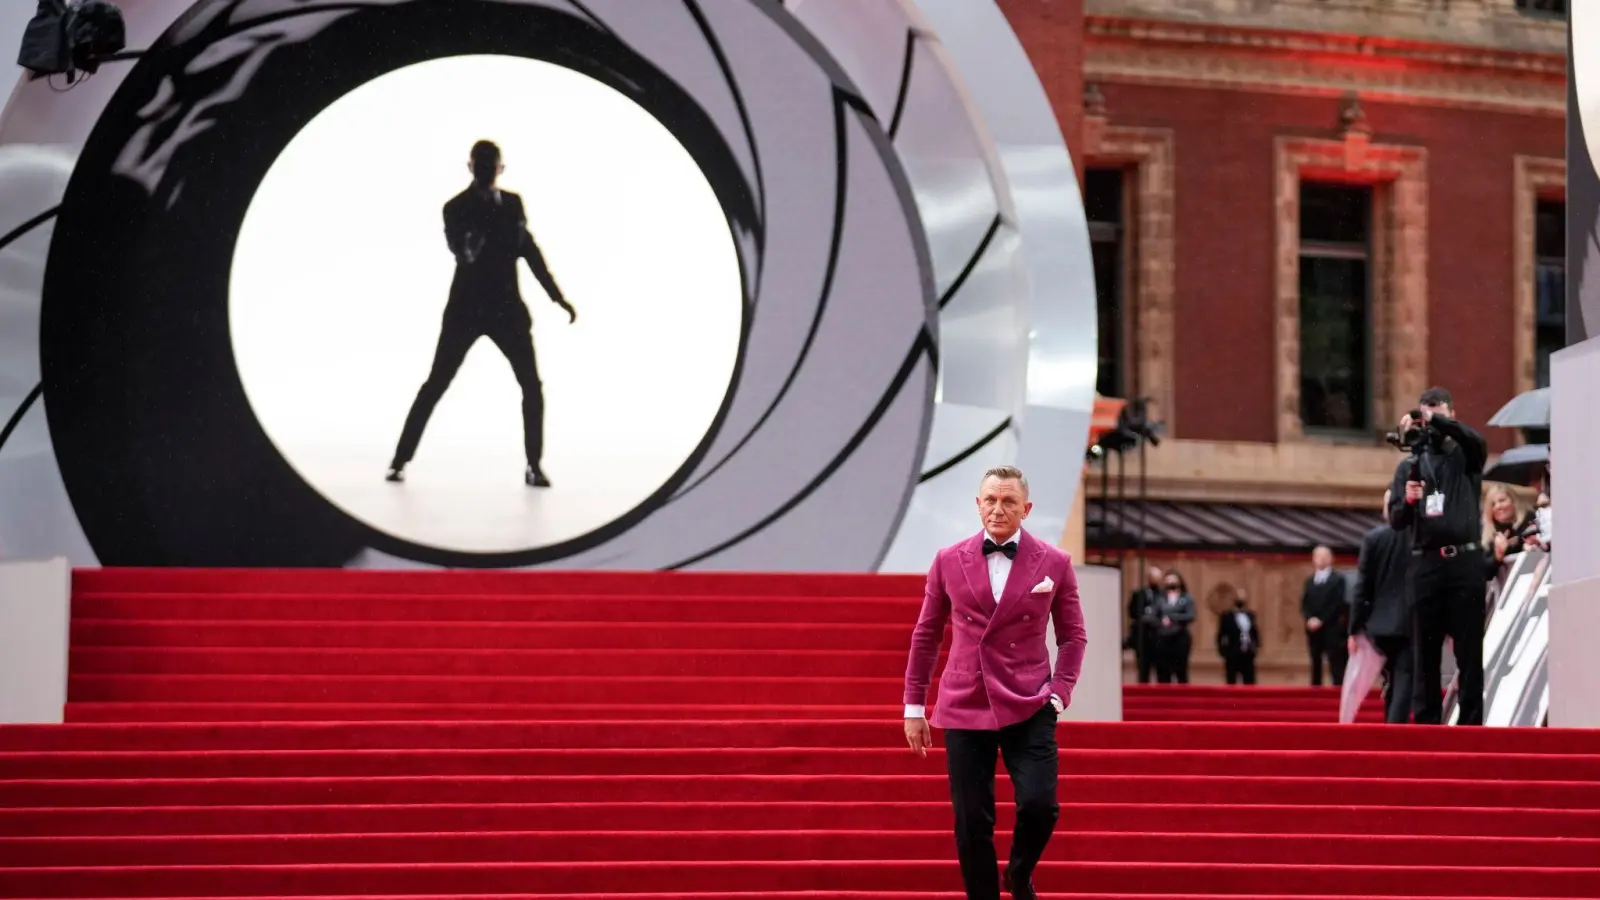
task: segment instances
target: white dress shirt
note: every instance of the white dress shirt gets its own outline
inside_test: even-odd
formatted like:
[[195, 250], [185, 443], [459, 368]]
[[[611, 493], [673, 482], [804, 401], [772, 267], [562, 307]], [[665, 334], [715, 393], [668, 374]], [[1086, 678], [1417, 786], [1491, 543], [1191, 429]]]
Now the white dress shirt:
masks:
[[1245, 611], [1236, 610], [1233, 615], [1241, 637], [1241, 649], [1246, 649], [1253, 646], [1253, 637], [1249, 615]]
[[[997, 551], [986, 555], [986, 561], [993, 598], [998, 605], [1010, 575], [1014, 561], [1003, 552]], [[924, 706], [907, 704], [904, 713], [905, 718], [924, 718], [926, 711]], [[1019, 544], [1021, 529], [1005, 541], [998, 541], [986, 532], [983, 536], [1002, 546]], [[1051, 700], [1059, 703], [1058, 698], [1052, 693]]]
[[[1010, 574], [1013, 564], [1013, 559], [1009, 557], [1003, 552], [998, 551], [986, 555], [986, 560], [993, 597], [998, 605]], [[1019, 544], [1020, 530], [1006, 541], [995, 541], [1002, 547]], [[994, 540], [991, 535], [984, 534], [990, 540]]]

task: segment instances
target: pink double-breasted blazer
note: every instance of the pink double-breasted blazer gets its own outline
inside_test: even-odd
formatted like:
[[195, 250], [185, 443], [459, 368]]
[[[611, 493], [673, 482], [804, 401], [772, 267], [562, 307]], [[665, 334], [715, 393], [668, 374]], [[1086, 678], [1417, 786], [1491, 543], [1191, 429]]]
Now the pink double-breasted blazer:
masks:
[[[928, 575], [921, 612], [913, 633], [905, 680], [904, 704], [925, 705], [947, 620], [954, 636], [930, 724], [943, 729], [995, 730], [1028, 719], [1048, 703], [1052, 693], [1069, 705], [1083, 662], [1087, 638], [1070, 555], [1023, 532], [1018, 539], [1018, 550], [999, 602], [995, 602], [981, 534], [938, 552]], [[1053, 673], [1050, 667], [1046, 629], [1052, 619], [1058, 651]], [[1052, 584], [1047, 590], [1035, 591], [1048, 578]]]

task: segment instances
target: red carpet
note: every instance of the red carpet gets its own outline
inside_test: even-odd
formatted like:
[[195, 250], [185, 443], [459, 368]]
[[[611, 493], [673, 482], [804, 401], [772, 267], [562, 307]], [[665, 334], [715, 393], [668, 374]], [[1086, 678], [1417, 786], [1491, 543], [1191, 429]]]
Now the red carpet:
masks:
[[[813, 576], [107, 571], [77, 576], [69, 726], [0, 728], [0, 897], [586, 897], [595, 900], [958, 898], [942, 753], [920, 761], [904, 750], [896, 702], [921, 579]], [[1037, 879], [1054, 898], [1600, 898], [1600, 733], [1331, 726], [1337, 702], [1332, 690], [1132, 686], [1125, 695], [1130, 723], [1062, 726], [1062, 822]], [[1002, 854], [1010, 786], [1001, 778]]]
[[[1336, 688], [1193, 685], [1129, 684], [1123, 689], [1124, 719], [1131, 722], [1285, 722], [1326, 723], [1338, 721], [1341, 691]], [[1374, 688], [1358, 714], [1357, 722], [1379, 724], [1384, 723], [1384, 709], [1381, 694]]]

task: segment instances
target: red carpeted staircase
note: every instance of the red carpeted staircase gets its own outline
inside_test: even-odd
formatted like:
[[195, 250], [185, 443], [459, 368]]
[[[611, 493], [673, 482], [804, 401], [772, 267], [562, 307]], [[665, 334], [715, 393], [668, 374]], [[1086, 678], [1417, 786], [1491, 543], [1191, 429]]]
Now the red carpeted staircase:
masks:
[[[0, 897], [363, 897], [816, 898], [955, 898], [959, 889], [941, 753], [917, 760], [904, 748], [898, 711], [904, 654], [920, 588], [917, 578], [786, 576], [107, 571], [77, 577], [69, 726], [0, 728]], [[1062, 726], [1062, 822], [1037, 878], [1049, 898], [1600, 897], [1600, 733], [1249, 723], [1146, 723]], [[1008, 784], [1001, 778], [1000, 830], [1009, 829]]]
[[[1336, 723], [1339, 715], [1340, 691], [1336, 688], [1194, 685], [1129, 684], [1123, 690], [1124, 720], [1131, 722], [1225, 722]], [[1364, 701], [1356, 722], [1377, 724], [1385, 721], [1382, 695], [1375, 689]]]

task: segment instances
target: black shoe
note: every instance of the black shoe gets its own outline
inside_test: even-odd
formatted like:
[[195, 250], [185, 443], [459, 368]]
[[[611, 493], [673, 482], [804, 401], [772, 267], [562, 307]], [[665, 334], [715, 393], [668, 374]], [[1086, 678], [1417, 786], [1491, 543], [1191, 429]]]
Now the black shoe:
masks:
[[1007, 870], [1003, 876], [1003, 885], [1005, 892], [1011, 895], [1016, 900], [1037, 900], [1038, 896], [1035, 890], [1030, 877], [1026, 878], [1019, 884], [1014, 884], [1011, 872]]
[[403, 483], [405, 479], [403, 466], [393, 466], [386, 472], [385, 481], [393, 483]]
[[525, 482], [529, 487], [543, 488], [547, 488], [551, 486], [550, 481], [541, 470], [532, 466], [528, 466], [525, 471]]

